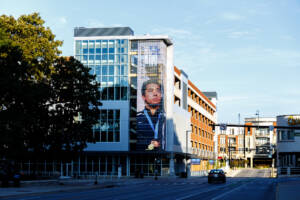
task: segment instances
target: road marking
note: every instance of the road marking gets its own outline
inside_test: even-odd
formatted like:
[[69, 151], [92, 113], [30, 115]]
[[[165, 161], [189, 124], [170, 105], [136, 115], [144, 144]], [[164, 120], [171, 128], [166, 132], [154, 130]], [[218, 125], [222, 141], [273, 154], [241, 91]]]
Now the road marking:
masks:
[[219, 199], [224, 196], [228, 194], [241, 188], [245, 186], [246, 185], [242, 185], [238, 187], [233, 189], [234, 190], [231, 190], [222, 194], [218, 196], [213, 198], [212, 200], [216, 200]]
[[37, 197], [32, 197], [20, 199], [23, 200], [36, 199], [40, 199], [42, 197], [39, 196]]
[[193, 193], [189, 195], [183, 197], [177, 198], [175, 199], [178, 200], [182, 200], [187, 199], [194, 196], [204, 193], [211, 192], [209, 191], [214, 191], [218, 189], [223, 187], [224, 188], [228, 186], [232, 186], [230, 185], [226, 185], [224, 186], [223, 184], [222, 186], [216, 187], [209, 190], [207, 190], [199, 192]]

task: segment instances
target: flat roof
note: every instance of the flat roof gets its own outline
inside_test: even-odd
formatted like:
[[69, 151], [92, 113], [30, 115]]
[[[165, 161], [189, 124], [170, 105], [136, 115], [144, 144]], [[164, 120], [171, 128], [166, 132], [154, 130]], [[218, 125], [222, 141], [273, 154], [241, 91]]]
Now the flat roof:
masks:
[[132, 36], [134, 35], [134, 31], [129, 27], [112, 27], [94, 28], [76, 27], [74, 29], [74, 37], [82, 37], [101, 36]]

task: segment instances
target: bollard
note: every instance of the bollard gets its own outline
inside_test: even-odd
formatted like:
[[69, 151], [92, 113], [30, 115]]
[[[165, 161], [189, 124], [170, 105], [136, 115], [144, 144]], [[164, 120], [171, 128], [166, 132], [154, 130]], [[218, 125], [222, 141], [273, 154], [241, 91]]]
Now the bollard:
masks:
[[95, 176], [95, 180], [94, 184], [97, 185], [98, 183], [98, 174], [97, 172]]

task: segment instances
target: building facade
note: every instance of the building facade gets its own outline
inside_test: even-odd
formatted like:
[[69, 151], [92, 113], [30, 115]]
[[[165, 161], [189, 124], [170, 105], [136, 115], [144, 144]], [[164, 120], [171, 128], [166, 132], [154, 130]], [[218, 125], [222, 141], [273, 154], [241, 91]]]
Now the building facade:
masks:
[[242, 127], [227, 127], [226, 130], [220, 130], [219, 128], [217, 137], [218, 139], [217, 151], [218, 155], [218, 160], [220, 164], [220, 166], [244, 166], [244, 161], [246, 157], [246, 151], [244, 151], [244, 140], [245, 142], [244, 128]]
[[[210, 125], [216, 123], [216, 105], [205, 96], [188, 78], [187, 74], [173, 66], [173, 44], [170, 38], [164, 35], [152, 35], [134, 36], [133, 30], [128, 27], [119, 27], [115, 28], [74, 28], [74, 56], [91, 69], [90, 73], [96, 76], [96, 81], [100, 83], [101, 100], [102, 104], [98, 124], [94, 126], [93, 131], [97, 143], [89, 143], [84, 155], [72, 162], [72, 172], [90, 174], [97, 173], [101, 175], [116, 175], [118, 166], [122, 166], [122, 174], [128, 176], [142, 174], [146, 176], [161, 175], [177, 175], [187, 170], [192, 171], [202, 170], [209, 161], [214, 159], [214, 134]], [[200, 159], [204, 164], [192, 163], [193, 159]]]
[[[188, 146], [188, 151], [191, 156], [190, 164], [191, 174], [198, 175], [202, 175], [203, 171], [213, 167], [216, 156], [214, 149], [215, 145], [215, 133], [213, 132], [211, 124], [216, 124], [217, 120], [216, 104], [217, 100], [217, 96], [216, 92], [212, 92], [210, 96], [208, 97], [203, 93], [188, 79], [188, 75], [182, 70], [180, 70], [176, 67], [174, 67], [174, 110], [181, 108], [185, 109], [190, 115], [189, 119], [190, 121], [190, 128], [187, 130], [179, 130], [182, 128], [176, 124], [177, 132], [186, 132], [186, 138], [189, 138], [184, 146]], [[177, 123], [184, 119], [177, 118]], [[174, 112], [174, 117], [176, 114], [181, 112]], [[211, 103], [213, 99], [214, 103]]]
[[[276, 126], [276, 118], [260, 117], [256, 117], [254, 118], [245, 118], [245, 125], [251, 125], [256, 126], [256, 128], [252, 127], [245, 127], [245, 131], [246, 139], [245, 138], [246, 157], [249, 167], [262, 166], [269, 166], [271, 167], [274, 161], [274, 155], [276, 147], [277, 139], [276, 130], [272, 127]], [[267, 126], [270, 128], [259, 128], [259, 126]]]
[[285, 128], [278, 128], [277, 131], [277, 169], [278, 175], [289, 175], [300, 174], [300, 115], [282, 115], [277, 117], [277, 126], [288, 127], [291, 129]]

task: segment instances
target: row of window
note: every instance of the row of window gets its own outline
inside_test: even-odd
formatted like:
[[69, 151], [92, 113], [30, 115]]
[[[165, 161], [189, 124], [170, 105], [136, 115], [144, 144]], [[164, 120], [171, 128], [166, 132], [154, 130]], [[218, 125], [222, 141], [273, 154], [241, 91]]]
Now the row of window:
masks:
[[295, 131], [293, 130], [278, 130], [278, 141], [284, 141], [289, 140], [294, 141], [295, 137], [294, 139], [295, 135]]
[[[115, 48], [117, 53], [127, 53], [128, 51], [128, 40], [76, 40], [75, 44], [76, 54], [91, 53], [97, 52], [98, 51], [100, 53], [107, 53], [112, 52], [110, 53], [115, 53]], [[93, 49], [93, 51], [89, 51], [92, 49]]]
[[75, 58], [80, 61], [84, 64], [120, 64], [127, 64], [128, 62], [128, 55], [126, 54], [123, 54], [119, 55], [76, 55]]
[[77, 56], [78, 55], [82, 54], [86, 55], [87, 54], [91, 55], [96, 54], [122, 54], [127, 53], [127, 48], [101, 48], [103, 49], [99, 48], [88, 48], [90, 49], [85, 48], [84, 49], [80, 49], [76, 51]]
[[192, 130], [192, 134], [193, 133], [197, 135], [201, 136], [205, 138], [207, 138], [211, 140], [213, 140], [213, 134], [210, 133], [200, 128], [198, 128], [195, 126], [191, 125]]
[[90, 69], [90, 74], [95, 75], [103, 75], [118, 76], [123, 75], [127, 76], [128, 74], [128, 69], [127, 65], [88, 65], [88, 66]]
[[[101, 87], [100, 89], [101, 95], [100, 100], [128, 100], [128, 87], [121, 87], [114, 86], [110, 87]], [[102, 82], [101, 84], [103, 84]]]
[[[228, 138], [228, 145], [231, 144], [236, 144], [236, 139], [234, 138]], [[222, 138], [222, 135], [219, 140], [219, 143], [223, 145], [227, 144], [224, 142], [226, 141], [225, 138], [224, 134]], [[243, 145], [244, 143], [244, 138], [238, 138], [238, 145]]]
[[93, 134], [96, 141], [97, 142], [120, 142], [120, 110], [109, 110], [103, 109], [105, 110], [101, 110], [99, 122], [98, 124], [94, 125], [93, 130]]
[[212, 115], [214, 114], [214, 110], [199, 96], [193, 91], [190, 89], [188, 89], [188, 96], [193, 100], [199, 105], [202, 107]]
[[198, 111], [192, 107], [190, 106], [188, 106], [188, 111], [191, 112], [192, 116], [192, 118], [194, 118], [207, 125], [214, 124], [213, 121], [212, 121]]
[[199, 143], [195, 141], [191, 141], [192, 148], [200, 149], [209, 151], [213, 151], [213, 147], [211, 146], [207, 146], [209, 145]]

